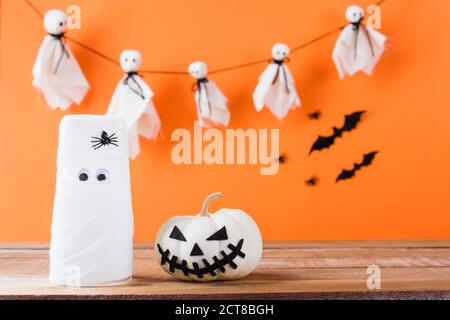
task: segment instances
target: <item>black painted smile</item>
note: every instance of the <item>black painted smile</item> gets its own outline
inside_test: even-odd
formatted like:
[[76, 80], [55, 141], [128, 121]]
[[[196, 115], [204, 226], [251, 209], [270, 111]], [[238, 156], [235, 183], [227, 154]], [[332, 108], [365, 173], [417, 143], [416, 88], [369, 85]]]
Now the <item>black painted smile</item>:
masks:
[[223, 274], [225, 271], [225, 266], [229, 264], [231, 268], [236, 269], [238, 267], [233, 260], [238, 256], [244, 259], [245, 255], [241, 250], [244, 240], [245, 239], [241, 239], [235, 247], [233, 244], [228, 244], [228, 248], [231, 250], [231, 254], [226, 254], [223, 250], [219, 253], [223, 256], [220, 260], [217, 256], [213, 256], [214, 263], [210, 264], [206, 259], [202, 259], [203, 264], [204, 262], [204, 267], [200, 268], [197, 262], [192, 263], [194, 269], [188, 268], [187, 265], [187, 261], [183, 259], [181, 263], [177, 263], [178, 257], [174, 255], [169, 259], [170, 252], [168, 249], [164, 251], [158, 243], [157, 247], [161, 255], [161, 265], [169, 264], [169, 271], [173, 273], [177, 270], [182, 270], [185, 276], [189, 276], [190, 274], [197, 275], [198, 278], [203, 278], [203, 275], [210, 273], [212, 277], [213, 276], [217, 276], [215, 270], [219, 269]]

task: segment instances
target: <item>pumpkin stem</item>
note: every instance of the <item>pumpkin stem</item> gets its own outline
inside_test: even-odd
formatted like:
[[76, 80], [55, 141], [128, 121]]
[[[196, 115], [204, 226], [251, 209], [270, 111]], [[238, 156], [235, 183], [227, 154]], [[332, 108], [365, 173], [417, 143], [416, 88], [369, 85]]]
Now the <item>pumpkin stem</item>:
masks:
[[220, 198], [222, 195], [222, 193], [220, 192], [216, 192], [212, 194], [211, 194], [205, 198], [204, 202], [203, 203], [200, 216], [209, 216], [208, 209], [210, 201], [211, 201], [214, 199]]

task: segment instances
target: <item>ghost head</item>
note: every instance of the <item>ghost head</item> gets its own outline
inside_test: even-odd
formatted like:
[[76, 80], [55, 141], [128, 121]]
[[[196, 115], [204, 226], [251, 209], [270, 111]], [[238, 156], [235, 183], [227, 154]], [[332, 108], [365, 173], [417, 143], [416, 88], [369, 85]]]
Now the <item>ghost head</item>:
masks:
[[128, 73], [129, 72], [136, 72], [139, 68], [141, 66], [142, 60], [140, 52], [135, 50], [125, 50], [121, 53], [120, 60], [120, 64], [123, 70]]
[[345, 15], [347, 19], [350, 23], [356, 23], [360, 21], [364, 16], [364, 10], [360, 6], [354, 5], [352, 5], [347, 8]]
[[274, 60], [281, 61], [288, 57], [290, 50], [288, 46], [284, 44], [278, 43], [274, 45], [272, 49], [272, 56]]
[[52, 10], [47, 11], [44, 17], [44, 27], [46, 31], [50, 34], [57, 35], [62, 34], [66, 30], [67, 24], [67, 20], [68, 16], [67, 15], [64, 11], [54, 9]]
[[189, 65], [188, 71], [191, 76], [196, 79], [201, 79], [206, 77], [207, 73], [207, 66], [204, 62], [198, 61], [199, 62], [194, 62]]

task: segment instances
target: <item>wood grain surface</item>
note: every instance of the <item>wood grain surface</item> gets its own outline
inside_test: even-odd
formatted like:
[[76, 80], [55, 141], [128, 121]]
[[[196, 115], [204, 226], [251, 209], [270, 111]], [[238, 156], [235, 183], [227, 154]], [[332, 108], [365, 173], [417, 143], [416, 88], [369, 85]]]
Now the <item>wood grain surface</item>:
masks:
[[[0, 244], [0, 299], [166, 299], [373, 299], [450, 299], [450, 241], [351, 241], [287, 242], [266, 242], [263, 258], [258, 268], [253, 273], [241, 280], [204, 283], [182, 282], [176, 280], [162, 270], [155, 259], [151, 244], [138, 244], [134, 252], [135, 260], [133, 280], [127, 284], [120, 286], [75, 289], [52, 286], [47, 279], [49, 265], [47, 244]], [[373, 264], [381, 268], [381, 289], [370, 290], [367, 286], [367, 268]]]

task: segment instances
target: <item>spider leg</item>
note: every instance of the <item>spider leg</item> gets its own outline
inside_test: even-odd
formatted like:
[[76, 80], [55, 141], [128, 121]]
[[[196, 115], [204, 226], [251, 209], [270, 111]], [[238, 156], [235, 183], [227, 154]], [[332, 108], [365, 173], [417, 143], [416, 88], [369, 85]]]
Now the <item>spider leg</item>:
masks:
[[114, 138], [115, 139], [110, 139], [110, 142], [118, 142], [118, 140]]
[[108, 137], [109, 139], [113, 138], [116, 134], [114, 133]]
[[118, 147], [118, 144], [114, 142], [110, 142], [110, 144], [111, 144]]
[[94, 147], [94, 150], [96, 150], [103, 146], [105, 144], [101, 144], [96, 147]]
[[92, 140], [89, 142], [93, 143], [96, 143], [101, 142], [100, 138], [99, 140]]
[[95, 146], [99, 144], [105, 144], [101, 141], [95, 141], [94, 143], [93, 141], [93, 146]]
[[96, 147], [100, 147], [104, 145], [101, 143], [98, 144], [96, 144], [92, 146], [95, 150]]

